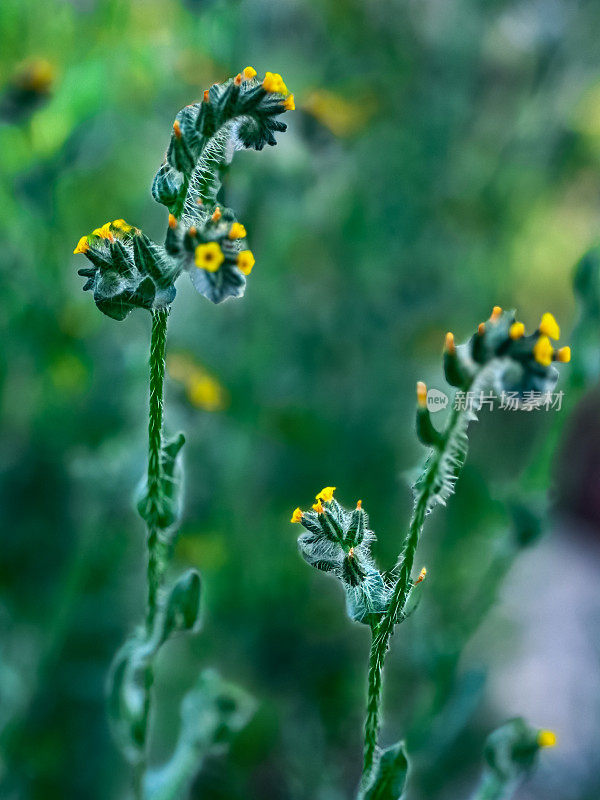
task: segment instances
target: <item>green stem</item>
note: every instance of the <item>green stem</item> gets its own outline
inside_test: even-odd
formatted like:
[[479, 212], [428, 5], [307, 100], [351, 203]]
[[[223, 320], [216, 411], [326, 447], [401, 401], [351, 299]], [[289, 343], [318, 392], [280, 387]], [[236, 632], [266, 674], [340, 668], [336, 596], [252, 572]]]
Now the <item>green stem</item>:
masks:
[[149, 411], [149, 448], [147, 482], [148, 497], [150, 512], [147, 525], [148, 565], [147, 571], [148, 591], [146, 625], [150, 634], [156, 612], [158, 591], [163, 579], [164, 569], [164, 560], [161, 556], [158, 521], [160, 514], [162, 468], [161, 460], [162, 446], [163, 406], [163, 393], [165, 369], [166, 334], [167, 329], [168, 311], [163, 308], [152, 312], [152, 329], [150, 353], [150, 388]]
[[400, 613], [405, 603], [412, 585], [411, 574], [418, 544], [433, 490], [439, 464], [452, 433], [460, 418], [461, 412], [454, 410], [448, 422], [440, 450], [434, 450], [420, 481], [422, 486], [414, 508], [405, 542], [396, 567], [398, 575], [386, 613], [380, 621], [372, 628], [372, 641], [369, 659], [367, 713], [364, 736], [363, 780], [372, 768], [376, 751], [380, 724], [382, 688], [382, 672], [391, 637]]

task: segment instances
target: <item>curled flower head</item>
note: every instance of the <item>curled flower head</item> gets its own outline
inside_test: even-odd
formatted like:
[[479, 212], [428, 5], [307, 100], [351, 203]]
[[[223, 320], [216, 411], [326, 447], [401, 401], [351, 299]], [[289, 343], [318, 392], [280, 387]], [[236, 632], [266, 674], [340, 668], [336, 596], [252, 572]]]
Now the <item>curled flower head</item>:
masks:
[[299, 550], [305, 561], [317, 569], [331, 573], [340, 580], [345, 591], [348, 614], [353, 620], [366, 623], [376, 620], [386, 607], [389, 595], [388, 587], [373, 561], [370, 550], [375, 537], [368, 527], [368, 516], [359, 502], [354, 510], [345, 510], [333, 497], [334, 487], [326, 487], [316, 496], [317, 500], [310, 511], [303, 511], [299, 508], [295, 509], [291, 521], [300, 523], [306, 531], [298, 537]]
[[88, 278], [83, 290], [92, 290], [95, 302], [102, 312], [115, 319], [122, 320], [136, 307], [148, 309], [163, 308], [169, 305], [175, 297], [174, 281], [179, 271], [163, 248], [150, 241], [138, 229], [121, 219], [106, 223], [80, 239], [73, 253], [85, 255], [91, 263], [90, 267], [79, 269], [79, 275]]
[[254, 261], [251, 251], [241, 249], [246, 233], [244, 226], [237, 222], [231, 210], [220, 206], [214, 208], [203, 206], [196, 212], [193, 226], [183, 222], [167, 231], [166, 249], [179, 265], [181, 270], [188, 272], [195, 288], [214, 303], [219, 303], [230, 297], [239, 297], [245, 292], [246, 276], [250, 274]]
[[549, 313], [543, 314], [538, 328], [531, 334], [526, 334], [524, 323], [516, 320], [514, 312], [502, 310], [499, 306], [495, 306], [489, 319], [479, 325], [477, 331], [467, 343], [453, 349], [445, 347], [444, 362], [446, 377], [449, 383], [462, 389], [467, 389], [480, 369], [489, 365], [493, 367], [494, 381], [498, 390], [517, 392], [520, 396], [529, 391], [545, 393], [552, 391], [558, 379], [558, 373], [552, 362], [567, 362], [570, 357], [570, 348], [554, 349], [551, 340], [560, 337], [560, 329], [553, 315]]

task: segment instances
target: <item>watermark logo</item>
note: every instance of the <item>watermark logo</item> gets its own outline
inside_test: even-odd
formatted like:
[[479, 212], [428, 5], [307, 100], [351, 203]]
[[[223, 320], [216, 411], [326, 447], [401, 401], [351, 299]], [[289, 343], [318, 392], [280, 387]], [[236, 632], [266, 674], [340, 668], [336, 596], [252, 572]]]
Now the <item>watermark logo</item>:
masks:
[[449, 404], [449, 398], [443, 391], [433, 388], [432, 388], [427, 391], [427, 408], [432, 413], [443, 410]]

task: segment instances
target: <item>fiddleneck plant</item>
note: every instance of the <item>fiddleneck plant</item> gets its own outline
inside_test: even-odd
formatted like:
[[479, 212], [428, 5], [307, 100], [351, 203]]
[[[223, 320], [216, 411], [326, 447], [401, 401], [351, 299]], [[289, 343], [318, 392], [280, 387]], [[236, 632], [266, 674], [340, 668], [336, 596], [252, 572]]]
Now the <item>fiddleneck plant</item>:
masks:
[[[513, 312], [507, 312], [496, 306], [487, 322], [481, 324], [467, 343], [457, 346], [451, 333], [446, 336], [444, 351], [444, 371], [447, 382], [458, 389], [454, 404], [443, 431], [433, 424], [427, 402], [427, 388], [421, 381], [417, 385], [416, 431], [420, 441], [430, 449], [421, 472], [413, 486], [414, 500], [413, 512], [397, 563], [388, 575], [379, 570], [371, 554], [371, 545], [376, 536], [369, 528], [368, 516], [360, 500], [353, 510], [345, 509], [334, 497], [335, 486], [326, 487], [317, 494], [311, 510], [295, 509], [290, 522], [302, 524], [305, 530], [298, 538], [299, 552], [309, 564], [338, 578], [345, 592], [348, 616], [354, 621], [369, 625], [372, 635], [369, 660], [367, 708], [364, 735], [364, 760], [359, 796], [363, 800], [387, 799], [396, 800], [402, 793], [408, 766], [402, 741], [383, 751], [378, 745], [381, 711], [383, 667], [395, 627], [415, 610], [422, 594], [426, 572], [425, 568], [413, 579], [413, 569], [417, 548], [427, 515], [439, 504], [445, 504], [452, 493], [467, 454], [469, 425], [476, 417], [484, 392], [508, 393], [520, 404], [535, 396], [543, 399], [552, 392], [558, 379], [558, 372], [553, 363], [570, 361], [570, 349], [565, 347], [555, 350], [550, 340], [559, 338], [560, 330], [553, 316], [546, 312], [534, 334], [526, 335], [523, 323], [517, 321]], [[493, 777], [484, 777], [485, 785], [477, 798], [511, 797], [517, 778], [524, 770], [518, 769], [519, 760], [516, 756], [515, 770], [495, 771]], [[527, 726], [527, 747], [532, 748], [531, 761], [539, 748], [555, 742], [548, 731], [533, 732]], [[497, 732], [496, 741], [513, 734], [513, 728]]]
[[116, 742], [133, 768], [135, 800], [167, 800], [180, 797], [198, 769], [202, 759], [214, 746], [223, 744], [248, 721], [253, 701], [242, 691], [221, 681], [214, 673], [204, 672], [182, 703], [182, 728], [170, 762], [158, 769], [147, 770], [147, 761], [155, 658], [162, 645], [176, 632], [197, 630], [200, 619], [201, 575], [193, 568], [173, 582], [166, 580], [181, 514], [181, 493], [183, 433], [167, 439], [163, 433], [163, 404], [167, 321], [176, 292], [175, 281], [185, 271], [199, 293], [214, 303], [242, 296], [256, 259], [246, 245], [246, 230], [231, 210], [216, 204], [222, 175], [237, 149], [256, 149], [276, 144], [275, 133], [287, 130], [279, 116], [294, 108], [294, 99], [279, 74], [267, 72], [261, 82], [251, 66], [234, 78], [205, 90], [202, 101], [187, 106], [176, 115], [166, 157], [153, 180], [152, 197], [170, 211], [164, 244], [157, 243], [121, 218], [107, 223], [80, 239], [74, 251], [86, 255], [91, 266], [78, 270], [100, 311], [116, 320], [124, 320], [135, 307], [150, 311], [152, 320], [149, 366], [148, 464], [146, 477], [138, 493], [137, 510], [147, 526], [147, 597], [145, 621], [116, 654], [109, 676], [109, 715]]

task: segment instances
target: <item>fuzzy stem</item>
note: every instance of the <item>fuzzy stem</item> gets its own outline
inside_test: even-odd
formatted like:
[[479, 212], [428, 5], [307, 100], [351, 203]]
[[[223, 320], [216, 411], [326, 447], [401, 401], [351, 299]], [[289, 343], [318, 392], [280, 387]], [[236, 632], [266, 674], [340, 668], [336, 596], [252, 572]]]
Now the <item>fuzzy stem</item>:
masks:
[[150, 381], [149, 420], [148, 432], [149, 436], [149, 448], [147, 482], [147, 487], [150, 512], [147, 528], [148, 563], [147, 574], [148, 590], [146, 623], [149, 635], [156, 613], [158, 592], [164, 573], [164, 560], [161, 553], [161, 544], [159, 540], [157, 519], [160, 512], [162, 467], [161, 460], [163, 412], [163, 392], [165, 369], [165, 358], [168, 311], [164, 309], [154, 310], [152, 316], [152, 328], [150, 354]]
[[434, 454], [428, 463], [420, 481], [422, 488], [414, 508], [407, 535], [396, 568], [398, 575], [388, 607], [384, 616], [372, 629], [372, 641], [369, 659], [367, 714], [365, 723], [363, 776], [364, 780], [373, 766], [377, 745], [381, 713], [382, 675], [384, 663], [396, 622], [408, 596], [411, 586], [411, 574], [418, 544], [434, 486], [439, 465], [453, 431], [459, 421], [461, 412], [454, 409], [448, 422], [440, 449], [434, 450]]

